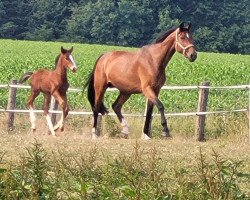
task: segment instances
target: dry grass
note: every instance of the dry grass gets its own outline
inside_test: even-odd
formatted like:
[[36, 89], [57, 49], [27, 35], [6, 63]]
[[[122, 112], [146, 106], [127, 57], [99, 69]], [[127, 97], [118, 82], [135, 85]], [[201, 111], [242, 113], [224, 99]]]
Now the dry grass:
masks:
[[[127, 140], [123, 139], [118, 139], [114, 137], [109, 137], [110, 131], [119, 130], [116, 119], [112, 118], [106, 118], [103, 127], [104, 134], [97, 140], [91, 140], [91, 130], [90, 125], [91, 121], [90, 117], [73, 118], [69, 117], [66, 123], [65, 131], [55, 138], [47, 134], [47, 129], [44, 118], [39, 116], [37, 120], [37, 134], [30, 133], [28, 115], [17, 115], [15, 123], [15, 129], [9, 133], [6, 130], [6, 115], [1, 114], [0, 123], [1, 132], [0, 149], [0, 155], [4, 153], [3, 163], [14, 161], [26, 152], [26, 148], [30, 147], [35, 140], [39, 141], [47, 151], [51, 153], [59, 151], [65, 154], [75, 156], [82, 155], [96, 146], [98, 150], [98, 158], [102, 163], [103, 156], [110, 156], [114, 158], [123, 155], [132, 153], [135, 144], [139, 144], [145, 154], [150, 154], [152, 149], [156, 149], [157, 153], [164, 160], [169, 168], [177, 168], [181, 167], [192, 168], [196, 163], [196, 159], [199, 153], [200, 148], [209, 158], [214, 150], [220, 154], [226, 159], [236, 161], [243, 160], [242, 170], [246, 173], [250, 174], [250, 150], [247, 136], [247, 128], [243, 128], [246, 132], [241, 134], [228, 134], [225, 136], [221, 136], [216, 139], [211, 138], [206, 142], [203, 143], [197, 142], [191, 133], [182, 134], [177, 131], [172, 131], [173, 139], [164, 140], [157, 137], [154, 139], [146, 141], [140, 139], [142, 125], [139, 123], [137, 118], [132, 118], [128, 120], [132, 131], [131, 138]], [[245, 183], [240, 185], [243, 190], [250, 194], [250, 183]], [[157, 119], [155, 125], [153, 125], [154, 130], [153, 134], [157, 133]], [[185, 131], [191, 131], [195, 128], [193, 124]], [[183, 124], [187, 123], [184, 119]], [[178, 122], [180, 127], [180, 121]], [[112, 130], [110, 127], [112, 124]]]

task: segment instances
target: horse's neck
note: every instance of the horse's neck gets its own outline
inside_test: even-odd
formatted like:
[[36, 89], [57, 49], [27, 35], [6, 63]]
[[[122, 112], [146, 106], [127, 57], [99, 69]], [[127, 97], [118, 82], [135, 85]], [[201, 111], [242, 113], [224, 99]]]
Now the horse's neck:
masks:
[[57, 61], [56, 67], [54, 71], [55, 73], [59, 74], [61, 79], [65, 81], [66, 79], [67, 81], [67, 70], [63, 65], [59, 57], [58, 63]]
[[154, 58], [155, 56], [155, 63], [156, 61], [158, 68], [159, 66], [159, 71], [164, 71], [168, 63], [171, 59], [175, 52], [175, 36], [174, 38], [172, 34], [166, 38], [163, 42], [159, 43], [153, 45], [154, 51], [155, 53], [156, 51]]

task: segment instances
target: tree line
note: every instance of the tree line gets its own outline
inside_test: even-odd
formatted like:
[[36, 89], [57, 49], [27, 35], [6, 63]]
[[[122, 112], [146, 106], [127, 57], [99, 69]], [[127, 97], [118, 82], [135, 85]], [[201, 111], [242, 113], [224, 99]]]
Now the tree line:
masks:
[[161, 32], [178, 25], [183, 21], [191, 22], [193, 25], [193, 36], [199, 51], [222, 52], [250, 54], [250, 45], [249, 0], [210, 0], [212, 1], [187, 0], [87, 0], [0, 0], [0, 37], [5, 38], [27, 40], [56, 41], [91, 43], [140, 47], [153, 41]]

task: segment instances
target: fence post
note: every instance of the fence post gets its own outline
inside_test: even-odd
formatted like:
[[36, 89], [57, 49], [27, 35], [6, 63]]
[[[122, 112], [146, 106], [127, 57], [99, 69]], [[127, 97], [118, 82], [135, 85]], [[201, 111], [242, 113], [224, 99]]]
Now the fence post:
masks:
[[[58, 100], [57, 102], [53, 96], [52, 95], [50, 109], [53, 111], [58, 110]], [[55, 125], [56, 123], [56, 113], [52, 113], [51, 118], [52, 124]]]
[[[205, 132], [205, 125], [206, 115], [199, 115], [198, 113], [196, 124], [196, 130], [197, 140], [199, 141], [203, 141], [207, 140], [205, 138], [204, 130]], [[210, 88], [201, 88], [199, 91], [198, 107], [197, 112], [206, 112], [208, 99], [209, 89]], [[201, 86], [209, 86], [210, 84], [210, 82], [206, 81], [201, 83]]]
[[[17, 88], [11, 87], [9, 87], [9, 92], [8, 99], [7, 110], [14, 110], [16, 107], [16, 100]], [[7, 123], [7, 130], [8, 132], [13, 130], [14, 126], [14, 121], [15, 113], [13, 112], [8, 112]], [[17, 85], [17, 80], [11, 80], [10, 84], [13, 85]]]

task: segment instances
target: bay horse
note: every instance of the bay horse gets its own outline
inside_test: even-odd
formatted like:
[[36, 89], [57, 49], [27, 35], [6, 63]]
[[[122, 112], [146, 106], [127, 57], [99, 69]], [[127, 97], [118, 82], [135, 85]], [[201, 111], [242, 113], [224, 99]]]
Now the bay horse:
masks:
[[166, 118], [164, 114], [164, 107], [162, 103], [158, 98], [159, 93], [166, 80], [165, 69], [168, 63], [176, 51], [180, 53], [191, 62], [195, 61], [197, 54], [194, 46], [192, 37], [190, 33], [191, 23], [187, 24], [186, 26], [184, 22], [178, 26], [167, 31], [155, 40], [153, 44], [146, 45], [134, 52], [120, 51], [114, 51], [103, 54], [98, 58], [86, 84], [85, 87], [88, 87], [88, 99], [92, 108], [94, 119], [92, 131], [92, 139], [98, 138], [96, 129], [98, 116], [99, 112], [103, 115], [109, 113], [103, 103], [104, 93], [108, 87], [115, 87], [120, 91], [118, 97], [112, 105], [112, 107], [120, 122], [122, 127], [122, 132], [127, 139], [129, 132], [127, 123], [121, 112], [122, 107], [132, 94], [143, 93], [148, 100], [147, 105], [146, 117], [143, 132], [143, 139], [150, 139], [150, 125], [152, 116], [153, 106], [155, 105], [158, 109], [161, 115], [161, 123], [163, 127], [163, 131], [162, 136], [167, 137], [171, 137]]
[[[68, 114], [69, 110], [66, 93], [69, 87], [67, 76], [67, 68], [74, 72], [78, 69], [72, 56], [73, 46], [69, 51], [61, 47], [61, 53], [56, 57], [55, 68], [53, 71], [50, 71], [45, 69], [41, 69], [37, 71], [33, 72], [27, 72], [23, 74], [19, 81], [20, 84], [24, 83], [26, 80], [30, 79], [31, 94], [28, 98], [27, 104], [30, 112], [30, 116], [31, 128], [33, 132], [36, 130], [35, 119], [34, 107], [33, 103], [36, 97], [42, 92], [44, 95], [44, 113], [46, 117], [47, 123], [52, 136], [55, 136], [55, 132], [59, 127], [62, 132], [64, 129], [64, 120]], [[58, 122], [54, 127], [51, 120], [51, 116], [49, 114], [49, 107], [51, 99], [52, 95], [58, 102], [62, 109], [62, 114], [61, 118]]]

